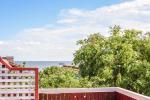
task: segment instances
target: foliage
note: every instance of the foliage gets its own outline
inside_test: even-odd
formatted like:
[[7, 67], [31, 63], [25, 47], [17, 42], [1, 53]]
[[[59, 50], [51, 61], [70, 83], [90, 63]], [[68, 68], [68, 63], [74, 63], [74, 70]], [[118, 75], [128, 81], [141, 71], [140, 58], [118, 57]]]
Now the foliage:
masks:
[[41, 70], [39, 74], [40, 78], [39, 83], [40, 88], [89, 88], [94, 86], [91, 84], [94, 84], [90, 81], [89, 81], [87, 77], [84, 77], [84, 78], [79, 75], [79, 70], [72, 68], [67, 68], [63, 67], [51, 66], [53, 67], [48, 67], [42, 70], [42, 72]]
[[81, 46], [80, 47], [76, 52], [74, 55], [74, 64], [78, 66], [79, 70], [73, 68], [55, 67], [48, 67], [44, 69], [40, 72], [40, 87], [43, 88], [48, 88], [71, 87], [82, 87], [86, 88], [95, 87], [108, 87], [115, 86], [122, 87], [142, 94], [149, 95], [150, 97], [150, 33], [145, 34], [141, 31], [136, 30], [132, 29], [128, 30], [123, 30], [118, 26], [113, 26], [115, 27], [110, 27], [110, 36], [108, 37], [104, 36], [99, 33], [91, 34], [88, 38], [83, 40], [80, 40], [76, 43]]
[[98, 66], [100, 65], [102, 69], [103, 67], [103, 63], [100, 62], [100, 59], [102, 58], [97, 58], [101, 56], [101, 53], [99, 52], [103, 52], [103, 49], [105, 41], [104, 37], [99, 34], [93, 34], [95, 35], [91, 35], [88, 39], [78, 41], [78, 44], [82, 45], [80, 49], [77, 51], [76, 52], [75, 56], [74, 63], [79, 65], [80, 71], [81, 76], [84, 77], [89, 76], [89, 78], [93, 76], [97, 75], [98, 72], [100, 67]]
[[45, 88], [52, 88], [67, 87], [80, 87], [78, 86], [79, 84], [79, 79], [78, 81], [79, 76], [77, 71], [72, 70], [74, 69], [69, 69], [58, 67], [54, 67], [54, 66], [52, 67], [48, 67], [44, 69], [44, 70], [40, 72], [40, 79], [39, 83], [40, 87]]
[[110, 34], [112, 34], [108, 37], [102, 36], [102, 35], [98, 33], [90, 35], [87, 39], [81, 40], [76, 43], [81, 46], [80, 47], [76, 52], [74, 55], [74, 64], [78, 65], [80, 70], [80, 75], [83, 77], [88, 77], [89, 81], [94, 80], [92, 85], [95, 87], [102, 86], [105, 84], [105, 86], [118, 86], [132, 90], [143, 94], [150, 95], [150, 86], [149, 88], [150, 82], [150, 33], [148, 33], [144, 34], [143, 32], [136, 30], [133, 29], [129, 30], [122, 30], [119, 26], [115, 26], [110, 28]]

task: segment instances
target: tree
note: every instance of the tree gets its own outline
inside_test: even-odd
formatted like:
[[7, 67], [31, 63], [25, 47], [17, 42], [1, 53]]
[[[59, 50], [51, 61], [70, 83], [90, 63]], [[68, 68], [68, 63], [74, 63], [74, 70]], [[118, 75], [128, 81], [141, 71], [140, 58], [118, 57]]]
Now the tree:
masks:
[[[74, 55], [74, 63], [79, 66], [80, 70], [80, 73], [82, 77], [89, 77], [89, 80], [95, 79], [96, 85], [101, 86], [106, 83], [106, 86], [118, 86], [126, 88], [137, 92], [147, 94], [145, 95], [150, 95], [150, 86], [149, 88], [150, 82], [150, 37], [149, 33], [145, 34], [141, 31], [132, 29], [128, 30], [122, 30], [119, 26], [115, 26], [110, 28], [110, 36], [108, 37], [102, 36], [102, 35], [98, 33], [90, 35], [87, 39], [81, 40], [77, 42], [80, 47], [76, 52]], [[144, 91], [143, 88], [147, 88]]]
[[78, 78], [79, 78], [78, 72], [72, 69], [65, 68], [61, 67], [51, 66], [53, 67], [48, 67], [46, 68], [42, 71], [41, 71], [39, 75], [40, 75], [40, 77], [39, 86], [43, 88], [55, 88], [70, 87], [79, 87], [79, 82]]
[[101, 35], [97, 33], [96, 34], [90, 35], [88, 39], [81, 40], [76, 43], [82, 46], [81, 47], [77, 52], [76, 50], [76, 52], [74, 56], [75, 56], [74, 61], [75, 64], [78, 65], [79, 65], [80, 73], [82, 77], [84, 77], [88, 76], [90, 78], [93, 76], [97, 75], [98, 71], [100, 67], [100, 64], [102, 68], [103, 66], [99, 59], [97, 59], [101, 54], [102, 51], [103, 53], [103, 47], [105, 42], [105, 38]]

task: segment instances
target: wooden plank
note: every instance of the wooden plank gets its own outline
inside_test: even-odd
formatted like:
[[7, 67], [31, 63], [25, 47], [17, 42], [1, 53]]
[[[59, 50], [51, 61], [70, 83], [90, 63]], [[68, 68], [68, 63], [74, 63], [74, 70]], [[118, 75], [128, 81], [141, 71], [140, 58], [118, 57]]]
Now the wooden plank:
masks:
[[61, 100], [65, 100], [64, 93], [61, 93], [60, 96], [61, 96]]
[[43, 94], [44, 98], [44, 100], [48, 100], [48, 95], [47, 94]]
[[86, 98], [86, 93], [83, 93], [82, 95], [82, 99], [85, 100], [86, 100], [87, 96]]
[[[43, 100], [43, 94], [41, 92], [39, 95], [39, 100]], [[48, 98], [48, 100], [49, 100], [49, 99]]]
[[48, 94], [48, 100], [51, 100], [51, 94]]
[[72, 93], [70, 93], [70, 99], [69, 97], [70, 100], [74, 100], [74, 94]]
[[[61, 94], [57, 94], [57, 100], [61, 100]], [[70, 100], [71, 100], [71, 99], [70, 98]]]
[[78, 100], [78, 96], [75, 92], [73, 95], [74, 100]]
[[79, 93], [92, 92], [115, 92], [115, 88], [114, 87], [110, 88], [112, 87], [108, 88], [59, 88], [55, 89], [57, 88], [51, 89], [40, 89], [40, 92], [43, 93], [48, 93], [52, 94], [61, 93]]
[[94, 100], [94, 96], [92, 91], [90, 94], [91, 99]]
[[33, 96], [17, 96], [15, 97], [0, 97], [0, 100], [22, 100], [20, 99], [24, 100], [27, 99], [28, 100], [35, 99], [35, 97]]
[[86, 100], [90, 100], [89, 97], [89, 93], [86, 93]]
[[98, 97], [99, 97], [98, 94], [100, 93], [97, 92], [95, 93], [96, 97], [96, 98], [94, 99], [99, 100]]
[[114, 100], [115, 98], [114, 97], [114, 93], [109, 93], [108, 98], [110, 100]]
[[64, 94], [65, 100], [69, 100], [69, 94], [67, 93]]
[[55, 94], [51, 94], [51, 99], [53, 100], [57, 100], [56, 97], [56, 95]]

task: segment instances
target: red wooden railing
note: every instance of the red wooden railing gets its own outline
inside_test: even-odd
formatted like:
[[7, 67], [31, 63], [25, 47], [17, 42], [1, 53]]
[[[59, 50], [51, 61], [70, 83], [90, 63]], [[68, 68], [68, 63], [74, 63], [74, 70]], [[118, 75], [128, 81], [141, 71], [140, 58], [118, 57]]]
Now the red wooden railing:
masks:
[[138, 94], [134, 92], [129, 91], [121, 88], [115, 87], [111, 87], [113, 88], [92, 88], [84, 89], [86, 88], [80, 89], [82, 88], [72, 89], [40, 89], [39, 98], [39, 100], [150, 100], [150, 97], [145, 96]]
[[133, 98], [123, 94], [116, 92], [115, 93], [115, 99], [112, 100], [137, 100]]
[[109, 93], [105, 92], [107, 93], [103, 92], [93, 92], [89, 93], [70, 93], [54, 94], [42, 94], [41, 92], [40, 96], [40, 100], [137, 100], [135, 99], [134, 99], [125, 95], [115, 92], [113, 93], [114, 92], [110, 93], [112, 92]]
[[68, 93], [54, 94], [42, 94], [41, 92], [40, 96], [40, 100], [115, 100], [115, 93], [111, 93], [110, 91], [110, 93], [100, 92], [91, 92], [89, 93]]

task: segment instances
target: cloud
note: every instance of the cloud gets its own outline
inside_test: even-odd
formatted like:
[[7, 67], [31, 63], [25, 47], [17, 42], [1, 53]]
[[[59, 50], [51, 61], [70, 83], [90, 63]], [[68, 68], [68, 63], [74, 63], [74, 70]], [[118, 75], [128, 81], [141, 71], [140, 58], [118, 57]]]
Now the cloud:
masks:
[[47, 25], [40, 27], [28, 29], [23, 30], [10, 40], [0, 42], [1, 47], [0, 51], [0, 55], [12, 55], [16, 57], [16, 60], [72, 60], [73, 58], [73, 54], [78, 47], [77, 45], [76, 47], [76, 41], [80, 39], [82, 39], [88, 36], [89, 34], [97, 32], [101, 32], [103, 35], [107, 36], [109, 35], [108, 31], [108, 27], [116, 24], [119, 25], [124, 28], [131, 28], [140, 29], [146, 31], [150, 31], [150, 18], [149, 20], [150, 14], [150, 0], [125, 0], [125, 1], [119, 4], [113, 4], [115, 5], [101, 7], [93, 10], [77, 9], [78, 8], [65, 9], [61, 10], [59, 15], [58, 16], [58, 20], [56, 20], [56, 24], [49, 24], [53, 27], [46, 27]]
[[68, 24], [73, 24], [78, 20], [74, 19], [61, 19], [63, 20], [58, 20], [57, 23], [61, 24], [65, 24], [63, 23]]
[[[99, 28], [99, 31], [105, 27], [105, 31], [111, 24], [112, 25], [117, 24], [123, 26], [121, 27], [132, 28], [137, 28], [145, 30], [149, 30], [149, 28], [148, 28], [150, 24], [149, 25], [150, 19], [149, 20], [150, 14], [150, 0], [130, 0], [131, 1], [126, 1], [122, 3], [109, 6], [107, 6], [95, 9], [96, 10], [90, 10], [72, 9], [62, 10], [61, 14], [61, 18], [63, 18], [59, 20], [65, 19], [72, 20], [77, 20], [73, 23], [70, 25], [74, 25], [78, 26], [77, 25], [81, 27], [84, 26], [91, 26], [91, 29], [93, 26]], [[63, 24], [69, 24], [65, 22], [64, 22]], [[106, 30], [105, 32], [102, 30], [105, 34], [106, 32]]]
[[2, 41], [0, 41], [0, 45], [1, 45], [5, 42]]

